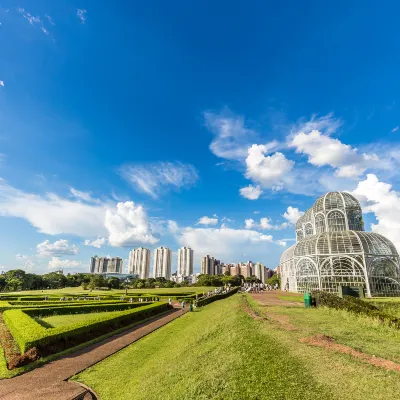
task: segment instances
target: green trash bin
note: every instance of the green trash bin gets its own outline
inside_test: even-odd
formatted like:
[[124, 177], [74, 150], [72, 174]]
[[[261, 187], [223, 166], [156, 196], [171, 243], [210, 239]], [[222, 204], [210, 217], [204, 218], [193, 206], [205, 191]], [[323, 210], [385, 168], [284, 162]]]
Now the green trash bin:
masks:
[[304, 302], [305, 308], [310, 308], [311, 306], [311, 293], [307, 292], [305, 292], [304, 295]]

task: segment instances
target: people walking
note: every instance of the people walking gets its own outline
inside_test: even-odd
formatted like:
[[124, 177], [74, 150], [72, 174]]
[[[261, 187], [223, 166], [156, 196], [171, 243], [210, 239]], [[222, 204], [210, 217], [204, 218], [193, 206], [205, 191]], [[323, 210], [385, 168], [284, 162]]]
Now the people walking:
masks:
[[185, 306], [185, 301], [182, 301], [181, 306], [182, 306], [182, 310], [184, 310]]

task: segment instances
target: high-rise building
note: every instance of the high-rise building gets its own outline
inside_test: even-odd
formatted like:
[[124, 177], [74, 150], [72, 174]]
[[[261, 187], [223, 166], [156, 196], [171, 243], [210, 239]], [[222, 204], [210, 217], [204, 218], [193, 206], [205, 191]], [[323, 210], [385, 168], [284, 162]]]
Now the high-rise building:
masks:
[[251, 261], [245, 264], [243, 262], [240, 266], [240, 274], [243, 275], [244, 278], [251, 277], [252, 275], [252, 265]]
[[177, 275], [180, 276], [189, 276], [193, 274], [193, 255], [194, 253], [192, 249], [187, 247], [183, 247], [178, 250], [178, 256]]
[[204, 256], [201, 261], [201, 274], [212, 275], [214, 274], [214, 265], [215, 261], [214, 257], [210, 257], [209, 255], [205, 256]]
[[155, 249], [154, 256], [154, 278], [163, 277], [168, 280], [171, 278], [171, 269], [172, 255], [172, 251], [168, 248], [164, 247], [160, 247]]
[[220, 260], [215, 260], [214, 263], [214, 274], [217, 275], [221, 275], [222, 273], [222, 268]]
[[230, 268], [231, 276], [236, 276], [241, 274], [240, 268], [240, 264], [237, 264], [235, 265]]
[[146, 248], [140, 247], [139, 248], [132, 250], [129, 255], [129, 262], [128, 273], [131, 274], [136, 275], [141, 279], [148, 279], [150, 275], [150, 250]]
[[262, 283], [266, 283], [266, 280], [269, 278], [268, 273], [269, 269], [259, 262], [257, 262], [254, 267], [253, 273]]
[[91, 257], [90, 264], [90, 273], [98, 274], [109, 273], [122, 273], [123, 263], [123, 259], [119, 257], [115, 257], [111, 258], [94, 256], [95, 257]]

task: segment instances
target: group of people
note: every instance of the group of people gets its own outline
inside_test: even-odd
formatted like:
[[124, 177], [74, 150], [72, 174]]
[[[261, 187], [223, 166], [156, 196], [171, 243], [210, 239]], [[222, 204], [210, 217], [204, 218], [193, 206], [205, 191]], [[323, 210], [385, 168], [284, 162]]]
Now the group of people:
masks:
[[260, 283], [244, 283], [244, 284], [241, 289], [242, 291], [249, 292], [253, 292], [258, 293], [262, 291], [267, 291], [278, 290], [279, 286], [277, 283], [273, 285]]

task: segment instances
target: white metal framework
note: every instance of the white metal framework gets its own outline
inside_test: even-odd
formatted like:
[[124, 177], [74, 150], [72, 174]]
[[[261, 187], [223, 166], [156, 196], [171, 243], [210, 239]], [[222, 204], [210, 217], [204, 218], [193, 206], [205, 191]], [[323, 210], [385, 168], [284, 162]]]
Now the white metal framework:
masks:
[[400, 296], [400, 269], [398, 252], [391, 241], [379, 234], [371, 232], [365, 232], [360, 204], [351, 194], [343, 192], [330, 192], [316, 200], [315, 204], [296, 222], [296, 233], [297, 243], [282, 254], [280, 264], [282, 286], [293, 292], [304, 292], [308, 290], [322, 290], [337, 293], [340, 285], [363, 286], [368, 296]]

